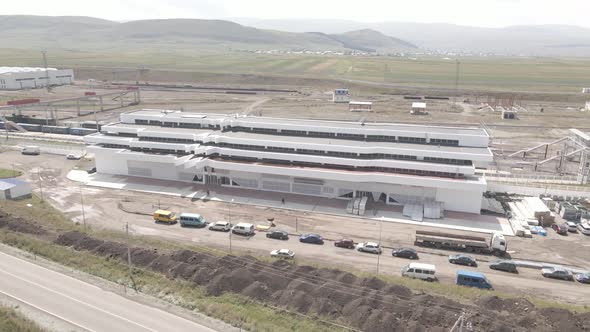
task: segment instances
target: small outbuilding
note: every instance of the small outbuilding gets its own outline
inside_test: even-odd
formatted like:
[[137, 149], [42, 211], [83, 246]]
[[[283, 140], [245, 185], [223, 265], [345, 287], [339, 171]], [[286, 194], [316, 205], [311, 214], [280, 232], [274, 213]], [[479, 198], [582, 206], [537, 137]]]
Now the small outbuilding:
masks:
[[335, 89], [333, 93], [333, 102], [336, 103], [348, 103], [350, 100], [349, 94], [349, 90], [347, 89]]
[[354, 101], [350, 101], [349, 104], [349, 111], [354, 112], [371, 112], [372, 110], [372, 102]]
[[32, 195], [31, 187], [29, 183], [25, 181], [14, 178], [8, 178], [6, 179], [0, 179], [0, 200], [14, 200], [19, 199], [30, 198]]
[[504, 119], [509, 119], [514, 120], [512, 119], [517, 119], [517, 112], [513, 110], [511, 110], [503, 109], [501, 113], [501, 118]]
[[426, 103], [424, 102], [413, 102], [412, 105], [412, 109], [410, 112], [410, 114], [417, 115], [427, 115], [428, 113], [426, 110]]

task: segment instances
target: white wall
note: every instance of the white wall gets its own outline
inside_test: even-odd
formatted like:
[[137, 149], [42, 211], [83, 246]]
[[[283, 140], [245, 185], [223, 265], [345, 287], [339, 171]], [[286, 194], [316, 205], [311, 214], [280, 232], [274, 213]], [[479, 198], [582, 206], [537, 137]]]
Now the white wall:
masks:
[[13, 199], [25, 196], [31, 195], [31, 185], [28, 183], [22, 183], [24, 184], [19, 184], [10, 189], [10, 191], [12, 199]]
[[436, 194], [436, 200], [439, 201], [444, 202], [444, 206], [445, 210], [457, 211], [471, 213], [480, 214], [483, 191], [464, 191], [454, 190], [439, 188]]
[[[40, 71], [24, 72], [19, 72], [0, 75], [0, 90], [17, 90], [31, 88], [40, 88], [48, 85], [48, 80], [51, 85], [59, 85], [72, 84], [74, 80], [74, 74], [72, 69], [63, 69], [59, 70], [49, 70], [49, 80], [46, 79], [46, 73], [44, 70]], [[61, 77], [63, 76], [71, 76], [69, 77]]]

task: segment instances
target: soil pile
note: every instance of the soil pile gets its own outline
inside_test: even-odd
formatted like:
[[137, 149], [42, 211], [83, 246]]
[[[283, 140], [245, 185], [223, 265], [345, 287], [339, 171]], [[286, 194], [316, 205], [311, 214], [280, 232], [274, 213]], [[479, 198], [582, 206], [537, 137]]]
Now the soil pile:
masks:
[[[309, 315], [319, 315], [333, 321], [337, 321], [365, 331], [447, 331], [456, 321], [461, 311], [465, 310], [473, 331], [589, 331], [588, 314], [580, 315], [561, 309], [538, 309], [531, 303], [523, 299], [503, 299], [493, 296], [481, 298], [473, 305], [467, 305], [439, 296], [415, 293], [403, 286], [389, 284], [375, 277], [362, 278], [343, 271], [296, 265], [286, 261], [264, 262], [249, 256], [217, 256], [204, 252], [185, 251], [167, 252], [143, 248], [131, 248], [132, 264], [165, 274], [171, 278], [179, 278], [190, 281], [204, 288], [209, 295], [218, 296], [226, 292], [238, 293], [259, 301]], [[127, 250], [124, 244], [93, 239], [81, 233], [71, 232], [60, 235], [54, 243], [80, 250], [87, 250], [99, 255], [126, 260]]]
[[30, 221], [20, 217], [16, 217], [10, 214], [0, 211], [0, 228], [4, 228], [15, 232], [31, 234], [36, 235], [43, 235], [48, 234], [46, 230], [36, 223]]

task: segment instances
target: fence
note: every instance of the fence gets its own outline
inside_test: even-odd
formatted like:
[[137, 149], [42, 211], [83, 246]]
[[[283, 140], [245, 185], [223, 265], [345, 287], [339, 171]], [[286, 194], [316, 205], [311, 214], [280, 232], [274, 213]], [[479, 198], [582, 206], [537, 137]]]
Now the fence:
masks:
[[483, 174], [485, 179], [491, 181], [505, 182], [523, 184], [558, 184], [562, 185], [573, 184], [578, 184], [579, 182], [576, 176], [569, 175], [563, 176], [535, 175], [502, 174]]

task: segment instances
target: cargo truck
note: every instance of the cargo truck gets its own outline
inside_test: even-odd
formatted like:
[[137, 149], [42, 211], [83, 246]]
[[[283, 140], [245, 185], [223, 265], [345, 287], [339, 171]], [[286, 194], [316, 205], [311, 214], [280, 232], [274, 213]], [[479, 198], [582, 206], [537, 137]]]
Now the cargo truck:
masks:
[[487, 237], [463, 235], [448, 233], [417, 230], [416, 233], [415, 245], [419, 246], [434, 247], [438, 249], [447, 249], [460, 250], [470, 252], [492, 254], [498, 256], [502, 256], [506, 253], [507, 247], [507, 242], [502, 233], [494, 233]]

